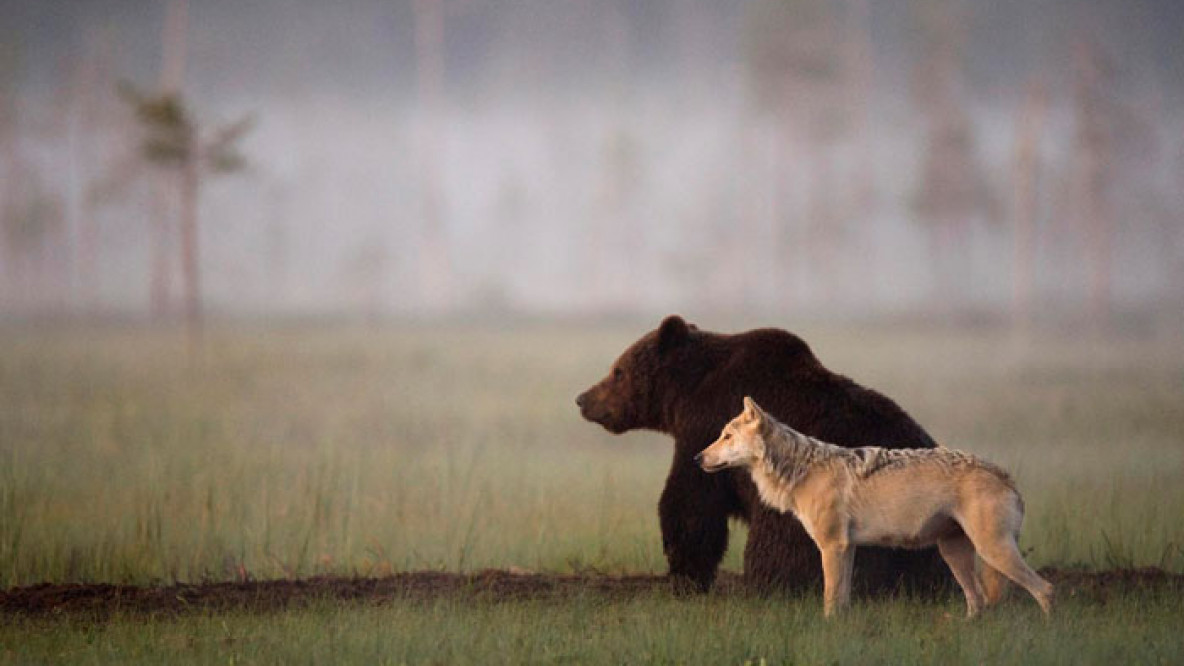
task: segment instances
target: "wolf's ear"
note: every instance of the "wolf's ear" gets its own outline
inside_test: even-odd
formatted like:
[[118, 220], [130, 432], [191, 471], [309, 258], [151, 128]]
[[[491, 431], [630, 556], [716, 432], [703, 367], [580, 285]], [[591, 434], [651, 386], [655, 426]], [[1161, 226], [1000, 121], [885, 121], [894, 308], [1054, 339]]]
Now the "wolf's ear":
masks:
[[745, 421], [750, 421], [761, 422], [764, 418], [764, 412], [751, 397], [745, 396], [743, 400], [744, 408], [742, 414]]
[[673, 349], [679, 346], [685, 342], [689, 336], [690, 330], [687, 323], [678, 315], [670, 315], [662, 321], [658, 330], [658, 348], [659, 352], [665, 352]]

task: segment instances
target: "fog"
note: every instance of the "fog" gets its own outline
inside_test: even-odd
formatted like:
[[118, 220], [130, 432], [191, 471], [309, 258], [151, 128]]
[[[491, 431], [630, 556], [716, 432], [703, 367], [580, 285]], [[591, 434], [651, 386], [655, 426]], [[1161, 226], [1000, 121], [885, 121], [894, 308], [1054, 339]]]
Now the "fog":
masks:
[[[96, 1], [1, 0], [0, 28], [0, 313], [9, 318], [60, 314], [177, 317], [188, 308], [226, 315], [316, 315], [415, 316], [484, 313], [554, 316], [656, 313], [675, 311], [772, 313], [822, 317], [988, 314], [1026, 322], [1059, 316], [1114, 320], [1136, 313], [1184, 312], [1184, 6], [1172, 0], [943, 2], [939, 0], [568, 1], [410, 0]], [[167, 98], [183, 106], [196, 149], [172, 161], [152, 158], [143, 105]], [[236, 160], [209, 162], [225, 146]]]

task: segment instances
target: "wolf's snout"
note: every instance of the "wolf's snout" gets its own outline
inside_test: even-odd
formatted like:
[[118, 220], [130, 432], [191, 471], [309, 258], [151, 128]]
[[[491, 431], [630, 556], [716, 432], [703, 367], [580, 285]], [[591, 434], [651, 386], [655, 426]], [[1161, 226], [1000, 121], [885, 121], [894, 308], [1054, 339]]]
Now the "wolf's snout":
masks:
[[704, 452], [702, 451], [695, 455], [693, 459], [696, 464], [702, 465], [703, 461]]

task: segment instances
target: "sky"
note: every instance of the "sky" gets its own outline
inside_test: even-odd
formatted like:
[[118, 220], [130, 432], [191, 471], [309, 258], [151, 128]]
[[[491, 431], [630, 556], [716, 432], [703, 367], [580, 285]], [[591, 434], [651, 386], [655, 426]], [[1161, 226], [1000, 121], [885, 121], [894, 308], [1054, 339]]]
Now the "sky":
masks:
[[[183, 97], [207, 130], [249, 115], [255, 122], [242, 147], [250, 167], [245, 173], [203, 178], [200, 204], [201, 288], [209, 308], [235, 313], [368, 311], [387, 314], [483, 309], [554, 313], [743, 309], [840, 314], [952, 309], [1006, 310], [1014, 305], [1016, 273], [1014, 215], [1016, 137], [1034, 81], [1048, 97], [1037, 136], [1035, 300], [1075, 305], [1092, 299], [1091, 280], [1105, 271], [1115, 307], [1166, 308], [1179, 302], [1183, 243], [1179, 216], [1184, 128], [1184, 4], [1162, 0], [1087, 2], [1006, 0], [984, 3], [926, 0], [826, 3], [803, 0], [596, 2], [444, 0], [438, 95], [425, 97], [416, 40], [416, 3], [406, 1], [190, 0], [185, 35]], [[0, 98], [10, 119], [0, 169], [36, 185], [0, 189], [11, 229], [34, 208], [29, 191], [59, 203], [61, 221], [30, 252], [7, 237], [0, 307], [11, 312], [67, 307], [136, 312], [148, 307], [157, 229], [176, 221], [152, 206], [151, 168], [98, 204], [89, 193], [134, 155], [138, 128], [114, 90], [121, 80], [149, 92], [158, 87], [168, 1], [0, 1]], [[993, 203], [957, 222], [951, 241], [925, 222], [916, 205], [940, 121], [926, 95], [925, 63], [938, 61], [921, 25], [924, 12], [954, 18], [940, 30], [954, 46], [946, 118], [965, 117], [968, 164]], [[1110, 140], [1103, 185], [1108, 255], [1091, 250], [1077, 187], [1081, 150], [1080, 44], [1093, 44], [1106, 71], [1100, 93]], [[833, 78], [791, 72], [772, 105], [760, 101], [782, 85], [754, 66], [758, 52], [838, 59]], [[168, 244], [166, 274], [174, 308], [184, 288], [175, 233]], [[818, 5], [831, 8], [829, 28], [811, 29]], [[90, 93], [78, 93], [81, 71], [98, 71]]]

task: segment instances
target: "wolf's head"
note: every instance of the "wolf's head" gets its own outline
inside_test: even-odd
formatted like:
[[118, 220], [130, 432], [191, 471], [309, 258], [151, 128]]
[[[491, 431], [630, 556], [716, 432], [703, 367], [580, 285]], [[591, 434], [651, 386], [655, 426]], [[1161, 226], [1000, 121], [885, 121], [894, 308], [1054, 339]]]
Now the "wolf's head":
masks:
[[768, 417], [762, 409], [749, 397], [745, 397], [743, 411], [724, 427], [719, 438], [695, 457], [696, 462], [707, 472], [714, 472], [733, 467], [749, 467], [764, 457]]

